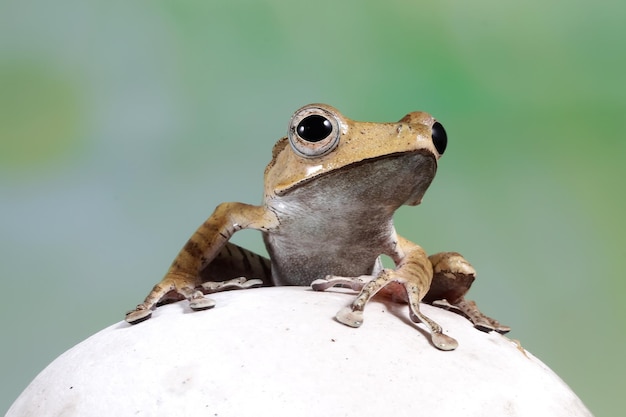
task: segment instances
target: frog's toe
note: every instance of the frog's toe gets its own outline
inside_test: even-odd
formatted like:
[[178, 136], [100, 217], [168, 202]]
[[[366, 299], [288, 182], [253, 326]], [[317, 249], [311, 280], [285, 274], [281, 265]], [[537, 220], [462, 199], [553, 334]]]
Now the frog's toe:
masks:
[[214, 300], [203, 296], [199, 297], [195, 297], [189, 301], [189, 305], [192, 310], [196, 311], [200, 311], [209, 309], [214, 307], [216, 304]]
[[125, 317], [125, 321], [132, 325], [137, 324], [149, 319], [152, 314], [152, 310], [148, 309], [142, 309], [138, 308], [138, 309], [128, 312]]
[[508, 326], [500, 324], [497, 320], [492, 319], [486, 316], [485, 316], [473, 323], [475, 328], [481, 331], [486, 332], [495, 331], [501, 334], [505, 334], [512, 329]]
[[432, 333], [432, 342], [435, 347], [441, 350], [446, 351], [455, 350], [458, 346], [458, 342], [453, 338], [442, 333]]
[[504, 334], [510, 331], [512, 329], [510, 327], [502, 324], [498, 321], [481, 313], [481, 317], [474, 319], [477, 321], [473, 321], [474, 327], [479, 330], [487, 332], [491, 331], [495, 331], [501, 334]]
[[363, 311], [359, 310], [354, 310], [350, 307], [345, 307], [339, 311], [336, 315], [336, 319], [341, 323], [351, 327], [357, 328], [361, 326], [363, 322]]
[[259, 287], [263, 285], [264, 284], [263, 280], [259, 279], [248, 279], [250, 280], [246, 280], [243, 282], [237, 287], [235, 288], [242, 289], [246, 289], [250, 288]]
[[349, 288], [356, 291], [360, 291], [367, 282], [371, 281], [374, 277], [370, 275], [365, 275], [354, 277], [348, 277], [331, 275], [327, 275], [326, 277], [314, 280], [311, 284], [312, 289], [316, 291], [323, 291], [329, 288], [337, 286], [342, 287]]
[[248, 279], [244, 277], [236, 278], [226, 281], [208, 281], [201, 284], [202, 290], [206, 293], [211, 293], [221, 291], [231, 290], [236, 289], [246, 289], [255, 287], [262, 286], [264, 282], [259, 279]]
[[511, 329], [511, 327], [510, 326], [502, 325], [498, 323], [498, 326], [494, 328], [495, 331], [501, 334], [505, 334], [509, 332]]
[[321, 278], [315, 280], [310, 284], [312, 289], [315, 291], [323, 291], [334, 286], [335, 285], [337, 285], [326, 278]]
[[432, 304], [444, 308], [462, 315], [469, 319], [476, 329], [485, 332], [495, 331], [499, 333], [504, 334], [510, 331], [510, 327], [502, 324], [498, 321], [482, 313], [478, 308], [475, 302], [461, 298], [461, 299], [451, 304], [446, 301], [439, 301]]

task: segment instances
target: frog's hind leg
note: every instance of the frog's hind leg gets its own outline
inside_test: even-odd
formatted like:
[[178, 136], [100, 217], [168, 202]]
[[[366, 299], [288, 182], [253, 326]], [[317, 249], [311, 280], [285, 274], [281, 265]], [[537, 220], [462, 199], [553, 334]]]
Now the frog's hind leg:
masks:
[[191, 293], [191, 298], [186, 296], [190, 301], [190, 308], [196, 311], [204, 310], [214, 307], [215, 301], [203, 295], [229, 290], [246, 289], [270, 284], [271, 276], [271, 262], [266, 258], [232, 243], [227, 242], [213, 260], [203, 268], [199, 275], [200, 284], [196, 286], [195, 292]]
[[494, 331], [505, 333], [510, 331], [510, 327], [503, 325], [496, 320], [484, 315], [478, 308], [474, 301], [466, 300], [465, 296], [475, 279], [476, 272], [469, 262], [456, 252], [443, 252], [429, 256], [433, 269], [433, 279], [430, 288], [423, 301], [458, 313], [468, 318], [478, 330], [489, 332]]
[[200, 278], [201, 282], [199, 288], [204, 294], [208, 294], [223, 291], [237, 289], [246, 289], [261, 286], [267, 286], [271, 284], [271, 262], [266, 258], [232, 243], [228, 242], [217, 255], [200, 273]]

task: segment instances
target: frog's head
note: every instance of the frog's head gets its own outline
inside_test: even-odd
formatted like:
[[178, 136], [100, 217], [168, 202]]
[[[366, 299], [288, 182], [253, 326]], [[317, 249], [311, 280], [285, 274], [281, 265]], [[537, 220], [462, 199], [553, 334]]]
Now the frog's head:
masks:
[[[274, 147], [272, 160], [266, 170], [266, 195], [282, 196], [315, 180], [333, 174], [334, 179], [331, 184], [335, 190], [354, 188], [361, 192], [368, 191], [378, 198], [391, 198], [399, 204], [414, 205], [419, 204], [423, 195], [436, 174], [437, 162], [446, 149], [447, 137], [443, 126], [430, 115], [423, 112], [411, 112], [395, 123], [358, 122], [347, 118], [334, 108], [324, 104], [311, 104], [298, 109], [290, 119], [287, 137], [281, 139]], [[358, 171], [360, 178], [347, 174]], [[365, 170], [362, 165], [370, 167]]]

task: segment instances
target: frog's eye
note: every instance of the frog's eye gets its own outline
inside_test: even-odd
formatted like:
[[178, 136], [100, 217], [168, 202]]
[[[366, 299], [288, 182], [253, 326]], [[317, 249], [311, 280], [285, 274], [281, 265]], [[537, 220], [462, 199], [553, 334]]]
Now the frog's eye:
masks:
[[288, 131], [289, 141], [293, 150], [299, 155], [306, 158], [312, 158], [322, 156], [332, 151], [339, 144], [340, 132], [339, 128], [340, 123], [337, 117], [327, 109], [313, 105], [304, 107], [297, 111], [291, 119]]
[[431, 133], [433, 143], [436, 149], [440, 156], [444, 154], [447, 144], [447, 135], [445, 130], [443, 126], [439, 122], [435, 122], [432, 127], [432, 135]]
[[323, 140], [329, 136], [332, 132], [333, 127], [328, 119], [319, 115], [311, 115], [301, 120], [296, 129], [297, 134], [303, 139], [309, 142], [318, 142]]

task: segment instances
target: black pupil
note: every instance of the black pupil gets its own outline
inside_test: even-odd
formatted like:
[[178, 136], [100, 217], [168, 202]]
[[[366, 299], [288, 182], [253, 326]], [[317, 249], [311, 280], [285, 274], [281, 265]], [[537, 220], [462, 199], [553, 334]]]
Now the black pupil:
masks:
[[443, 155], [447, 145], [447, 135], [443, 126], [439, 122], [435, 122], [432, 127], [432, 137], [433, 143], [439, 155]]
[[322, 116], [318, 115], [311, 115], [301, 120], [297, 127], [297, 132], [300, 137], [310, 142], [318, 142], [329, 136], [332, 131], [332, 125], [329, 120]]

